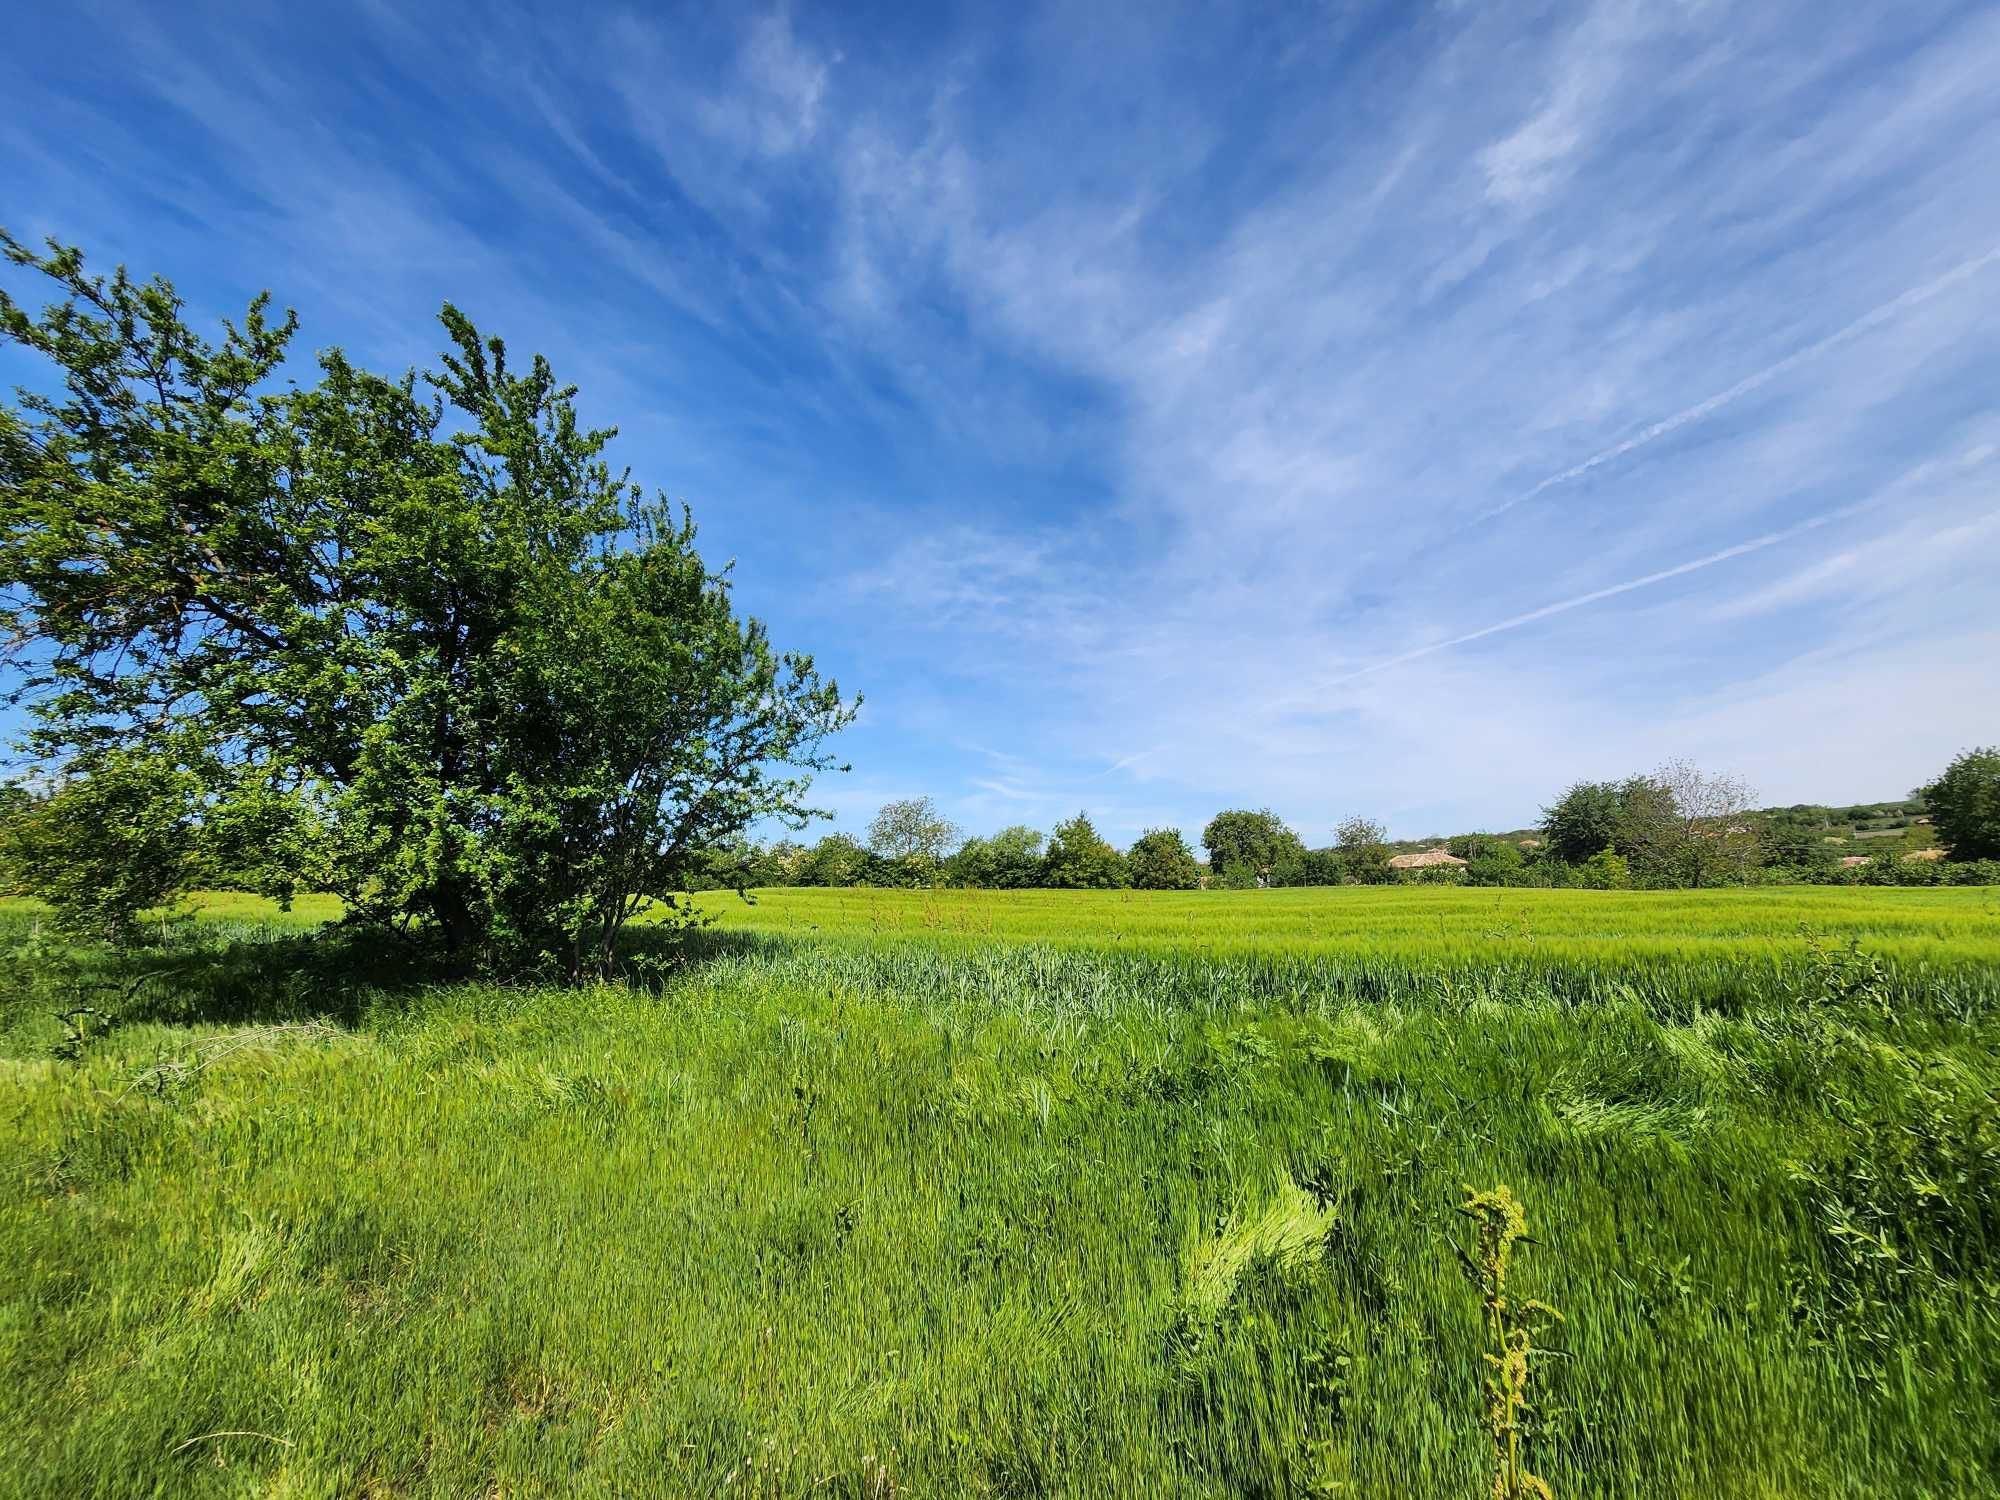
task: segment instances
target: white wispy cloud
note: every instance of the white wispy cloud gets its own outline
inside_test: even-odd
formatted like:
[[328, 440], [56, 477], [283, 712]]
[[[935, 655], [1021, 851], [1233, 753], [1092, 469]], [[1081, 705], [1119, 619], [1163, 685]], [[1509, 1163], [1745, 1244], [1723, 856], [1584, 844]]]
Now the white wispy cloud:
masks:
[[[25, 222], [211, 262], [218, 286], [282, 266], [340, 336], [396, 363], [425, 360], [421, 316], [448, 294], [550, 348], [650, 478], [668, 480], [745, 561], [742, 592], [870, 695], [839, 806], [848, 821], [888, 794], [932, 791], [968, 826], [1093, 808], [1116, 833], [1171, 820], [1192, 831], [1221, 800], [1270, 803], [1314, 828], [1353, 808], [1385, 812], [1406, 832], [1526, 814], [1563, 774], [1615, 774], [1677, 751], [1752, 760], [1771, 795], [1793, 790], [1755, 735], [1835, 722], [1865, 690], [1910, 707], [1898, 741], [1873, 724], [1796, 773], [1830, 795], [1890, 789], [1960, 741], [1992, 684], [1972, 641], [2000, 570], [1991, 464], [2000, 360], [1999, 11], [1621, 3], [1415, 8], [1387, 18], [1182, 14], [1126, 4], [937, 19], [907, 35], [800, 3], [679, 19], [497, 6], [471, 53], [379, 6], [355, 30], [402, 73], [357, 76], [362, 107], [317, 83], [281, 12], [227, 25], [135, 11], [101, 33], [145, 109], [132, 115], [57, 81], [68, 50], [37, 71], [0, 59], [0, 81], [31, 106], [3, 127], [30, 201]], [[199, 152], [152, 139], [139, 120], [193, 122]], [[460, 130], [413, 81], [452, 76]]]

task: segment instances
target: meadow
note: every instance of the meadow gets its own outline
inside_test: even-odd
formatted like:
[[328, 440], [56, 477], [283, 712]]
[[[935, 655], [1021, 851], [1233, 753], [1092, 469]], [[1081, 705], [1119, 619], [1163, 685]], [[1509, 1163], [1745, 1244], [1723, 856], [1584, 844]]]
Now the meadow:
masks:
[[1458, 1254], [1473, 1243], [1464, 1188], [1508, 1184], [1528, 1214], [1509, 1293], [1561, 1309], [1536, 1338], [1524, 1453], [1556, 1496], [1987, 1495], [2000, 1464], [2000, 891], [1814, 889], [1674, 894], [1412, 889], [1167, 894], [790, 891], [702, 897], [718, 923], [678, 954], [636, 932], [628, 984], [447, 983], [395, 948], [313, 932], [326, 904], [285, 914], [222, 896], [124, 956], [55, 942], [26, 907], [1, 912], [0, 1489], [24, 1495], [1491, 1495], [1483, 1386], [1491, 1331]]

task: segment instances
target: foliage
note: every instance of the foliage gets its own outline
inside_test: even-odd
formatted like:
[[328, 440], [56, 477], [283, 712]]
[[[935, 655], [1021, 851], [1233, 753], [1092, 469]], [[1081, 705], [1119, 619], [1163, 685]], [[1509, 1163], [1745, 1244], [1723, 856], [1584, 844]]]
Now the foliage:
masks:
[[1512, 841], [1490, 835], [1478, 834], [1450, 840], [1449, 851], [1455, 855], [1468, 861], [1464, 871], [1465, 883], [1478, 886], [1502, 886], [1517, 878], [1526, 862], [1523, 850]]
[[913, 884], [931, 880], [961, 838], [960, 829], [940, 813], [930, 797], [896, 800], [885, 805], [870, 823], [869, 845], [876, 853], [904, 868]]
[[1205, 826], [1201, 838], [1212, 869], [1220, 871], [1238, 864], [1248, 866], [1258, 880], [1266, 884], [1296, 884], [1303, 864], [1304, 846], [1298, 837], [1270, 808], [1259, 810], [1230, 810], [1219, 813]]
[[1937, 834], [1954, 860], [2000, 860], [2000, 747], [1989, 746], [1964, 752], [1954, 759], [1938, 778], [1921, 790]]
[[1634, 876], [1647, 883], [1697, 888], [1726, 881], [1742, 882], [1761, 854], [1750, 816], [1751, 792], [1738, 777], [1706, 774], [1690, 762], [1677, 759], [1666, 763], [1650, 776], [1630, 778], [1620, 789], [1616, 847], [1630, 862]]
[[1394, 879], [1394, 872], [1389, 869], [1390, 854], [1386, 843], [1386, 829], [1378, 822], [1358, 815], [1349, 817], [1337, 825], [1335, 832], [1344, 879], [1363, 884], [1382, 884]]
[[844, 886], [860, 883], [872, 864], [870, 853], [848, 834], [832, 833], [824, 836], [800, 858], [794, 881], [801, 886]]
[[1202, 870], [1179, 829], [1147, 830], [1126, 854], [1130, 883], [1136, 889], [1189, 890], [1199, 887]]
[[1539, 828], [1547, 852], [1555, 858], [1571, 864], [1578, 864], [1614, 843], [1618, 834], [1622, 811], [1620, 789], [1616, 783], [1578, 781], [1570, 786], [1553, 804], [1543, 810]]
[[[92, 277], [72, 248], [39, 255], [6, 237], [6, 258], [53, 281], [62, 299], [37, 317], [0, 293], [0, 336], [47, 360], [60, 393], [23, 392], [0, 416], [0, 623], [18, 644], [34, 752], [64, 786], [104, 783], [103, 797], [155, 792], [130, 876], [102, 880], [88, 910], [58, 884], [47, 889], [76, 919], [118, 928], [183, 874], [159, 838], [204, 837], [213, 824], [288, 829], [253, 865], [275, 891], [293, 890], [306, 871], [274, 867], [273, 855], [309, 851], [354, 918], [382, 926], [429, 922], [453, 954], [492, 961], [556, 956], [571, 973], [607, 964], [620, 928], [648, 898], [673, 899], [703, 849], [765, 817], [802, 825], [811, 776], [832, 764], [818, 748], [852, 713], [806, 657], [773, 652], [760, 625], [735, 617], [726, 583], [695, 552], [693, 524], [610, 469], [603, 456], [613, 432], [579, 426], [573, 396], [538, 356], [522, 373], [451, 304], [440, 315], [451, 346], [437, 374], [383, 379], [326, 350], [313, 384], [277, 385], [296, 318], [271, 323], [263, 297], [214, 344], [193, 333], [168, 282]], [[78, 835], [77, 862], [111, 876], [118, 851], [60, 816], [46, 825], [51, 839]]]
[[163, 755], [111, 747], [97, 754], [93, 771], [66, 779], [44, 796], [18, 801], [0, 836], [5, 842], [4, 860], [13, 888], [41, 896], [53, 905], [56, 924], [67, 933], [127, 942], [137, 935], [140, 911], [156, 907], [193, 884], [200, 865], [196, 823], [200, 785], [192, 774]]
[[951, 885], [996, 889], [1018, 889], [1036, 886], [1041, 876], [1044, 835], [1024, 825], [1012, 825], [987, 838], [969, 838], [947, 863], [946, 876]]
[[1056, 825], [1043, 860], [1040, 883], [1054, 889], [1095, 889], [1123, 887], [1129, 884], [1129, 874], [1124, 860], [1117, 850], [1098, 834], [1086, 813], [1080, 811], [1074, 818]]
[[1629, 861], [1614, 849], [1608, 846], [1577, 866], [1578, 883], [1587, 888], [1603, 890], [1620, 890], [1630, 888], [1633, 883]]

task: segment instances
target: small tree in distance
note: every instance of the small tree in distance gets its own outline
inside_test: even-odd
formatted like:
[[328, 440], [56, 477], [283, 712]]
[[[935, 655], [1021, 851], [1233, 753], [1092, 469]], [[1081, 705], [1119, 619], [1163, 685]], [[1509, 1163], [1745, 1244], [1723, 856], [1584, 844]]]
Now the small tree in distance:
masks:
[[1539, 827], [1547, 852], [1566, 863], [1579, 864], [1613, 844], [1618, 834], [1621, 811], [1620, 789], [1615, 783], [1577, 782], [1573, 784], [1549, 807], [1544, 809]]
[[960, 840], [960, 829], [940, 813], [930, 796], [890, 801], [876, 815], [869, 827], [869, 846], [874, 852], [899, 865], [906, 877], [920, 881], [932, 877]]
[[1392, 878], [1386, 841], [1386, 829], [1379, 822], [1357, 815], [1343, 820], [1335, 830], [1344, 877], [1362, 884], [1385, 883]]
[[1731, 879], [1742, 880], [1761, 849], [1749, 819], [1753, 793], [1739, 776], [1705, 773], [1686, 759], [1665, 762], [1652, 776], [1631, 778], [1622, 789], [1616, 850], [1629, 859], [1634, 871], [1653, 881], [1697, 888]]
[[1076, 817], [1056, 826], [1042, 864], [1042, 883], [1048, 887], [1062, 889], [1099, 889], [1124, 887], [1129, 878], [1124, 859], [1118, 851], [1098, 834], [1086, 813], [1080, 812]]
[[1147, 830], [1126, 855], [1132, 887], [1140, 889], [1175, 890], [1194, 889], [1200, 885], [1201, 870], [1180, 830], [1170, 829]]
[[1297, 882], [1301, 878], [1305, 851], [1302, 841], [1274, 812], [1267, 808], [1259, 810], [1228, 810], [1216, 815], [1205, 827], [1201, 841], [1208, 854], [1211, 869], [1219, 873], [1243, 866], [1255, 877], [1252, 883], [1284, 884]]

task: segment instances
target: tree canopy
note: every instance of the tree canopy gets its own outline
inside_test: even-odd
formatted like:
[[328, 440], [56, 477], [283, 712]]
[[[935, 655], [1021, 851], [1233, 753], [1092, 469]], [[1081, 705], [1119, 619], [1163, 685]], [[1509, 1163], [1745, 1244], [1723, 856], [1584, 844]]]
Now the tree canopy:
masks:
[[[764, 818], [802, 827], [813, 775], [833, 765], [822, 745], [854, 712], [806, 656], [774, 651], [761, 625], [735, 616], [727, 576], [703, 563], [690, 517], [647, 495], [603, 457], [614, 431], [581, 426], [574, 397], [539, 356], [522, 369], [450, 303], [440, 314], [448, 347], [435, 374], [379, 377], [332, 348], [281, 384], [297, 317], [274, 321], [262, 296], [213, 343], [191, 330], [169, 282], [91, 276], [74, 248], [38, 253], [2, 235], [7, 261], [52, 282], [59, 298], [37, 316], [0, 291], [0, 338], [43, 357], [56, 379], [0, 408], [0, 618], [33, 720], [27, 745], [58, 790], [38, 857], [102, 893], [93, 901], [48, 887], [71, 917], [108, 927], [181, 886], [205, 857], [233, 844], [260, 887], [285, 896], [306, 882], [344, 897], [353, 921], [422, 925], [463, 957], [548, 954], [575, 970], [608, 962], [618, 929], [647, 898], [673, 900], [702, 850]], [[128, 809], [115, 826], [80, 813], [95, 801]]]
[[1201, 877], [1200, 867], [1179, 829], [1147, 830], [1126, 854], [1131, 886], [1139, 889], [1185, 890], [1198, 888]]
[[1357, 814], [1344, 819], [1335, 829], [1343, 877], [1365, 884], [1385, 883], [1393, 878], [1385, 829], [1379, 822]]
[[1984, 747], [1964, 752], [1954, 759], [1936, 780], [1921, 789], [1934, 828], [1953, 860], [2000, 859], [2000, 747]]
[[1113, 888], [1127, 886], [1129, 878], [1124, 857], [1099, 834], [1086, 813], [1080, 812], [1072, 819], [1057, 824], [1050, 839], [1043, 863], [1041, 883], [1052, 888]]
[[1617, 837], [1621, 811], [1620, 789], [1616, 783], [1580, 781], [1572, 784], [1553, 804], [1543, 810], [1539, 828], [1548, 854], [1567, 863], [1578, 864], [1614, 844]]
[[[1301, 839], [1269, 808], [1252, 811], [1240, 809], [1227, 810], [1216, 815], [1205, 827], [1201, 842], [1208, 853], [1211, 869], [1219, 873], [1242, 865], [1257, 881], [1268, 881], [1281, 865], [1292, 875], [1302, 863], [1305, 851]], [[1291, 883], [1285, 879], [1274, 883]]]
[[919, 878], [932, 874], [962, 837], [958, 827], [940, 813], [930, 796], [890, 801], [879, 810], [869, 827], [869, 845], [877, 854], [905, 865], [912, 876]]

